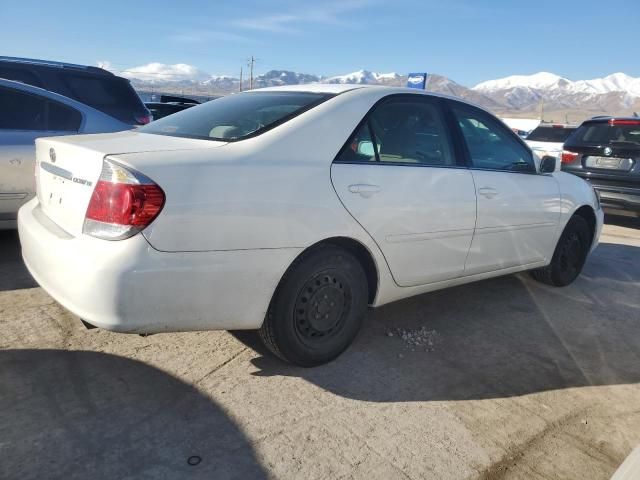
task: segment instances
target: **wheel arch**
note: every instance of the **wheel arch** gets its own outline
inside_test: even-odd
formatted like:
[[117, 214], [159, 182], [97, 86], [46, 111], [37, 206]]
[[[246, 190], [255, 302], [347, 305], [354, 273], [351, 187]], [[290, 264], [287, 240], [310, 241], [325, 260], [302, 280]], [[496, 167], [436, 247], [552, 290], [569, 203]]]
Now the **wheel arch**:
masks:
[[589, 246], [591, 246], [595, 240], [595, 236], [597, 227], [597, 221], [595, 212], [590, 205], [583, 205], [576, 210], [573, 215], [577, 215], [585, 219], [589, 227], [591, 235], [591, 242]]
[[361, 242], [350, 237], [337, 236], [324, 239], [313, 244], [306, 248], [295, 257], [282, 275], [274, 292], [272, 298], [275, 296], [283, 280], [294, 266], [298, 263], [299, 259], [305, 256], [311, 251], [327, 246], [336, 246], [344, 249], [354, 255], [364, 270], [367, 279], [368, 295], [368, 304], [373, 304], [377, 296], [379, 285], [379, 270], [374, 257], [370, 250]]

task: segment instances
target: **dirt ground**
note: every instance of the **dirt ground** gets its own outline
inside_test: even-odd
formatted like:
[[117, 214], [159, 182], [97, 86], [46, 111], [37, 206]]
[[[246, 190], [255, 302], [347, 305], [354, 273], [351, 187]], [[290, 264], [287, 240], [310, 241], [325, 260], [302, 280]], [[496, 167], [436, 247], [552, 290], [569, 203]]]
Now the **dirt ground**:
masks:
[[[559, 290], [536, 283], [524, 273], [420, 296], [372, 311], [354, 345], [334, 363], [310, 370], [285, 365], [264, 352], [252, 332], [211, 332], [134, 336], [87, 329], [34, 284], [20, 261], [18, 240], [14, 232], [0, 232], [0, 479], [167, 478], [454, 479], [607, 479], [640, 441], [640, 231], [628, 222], [606, 226], [600, 245], [575, 285]], [[398, 333], [428, 332], [427, 341], [416, 346]]]

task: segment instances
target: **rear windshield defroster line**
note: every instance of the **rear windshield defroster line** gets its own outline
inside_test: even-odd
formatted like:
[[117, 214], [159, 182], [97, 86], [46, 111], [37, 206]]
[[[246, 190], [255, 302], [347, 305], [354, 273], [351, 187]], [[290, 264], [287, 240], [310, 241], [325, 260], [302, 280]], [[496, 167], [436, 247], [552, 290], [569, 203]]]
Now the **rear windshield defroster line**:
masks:
[[238, 141], [257, 136], [284, 123], [335, 96], [335, 94], [304, 92], [272, 92], [247, 92], [225, 96], [160, 119], [138, 129], [140, 132], [170, 136], [230, 142]]

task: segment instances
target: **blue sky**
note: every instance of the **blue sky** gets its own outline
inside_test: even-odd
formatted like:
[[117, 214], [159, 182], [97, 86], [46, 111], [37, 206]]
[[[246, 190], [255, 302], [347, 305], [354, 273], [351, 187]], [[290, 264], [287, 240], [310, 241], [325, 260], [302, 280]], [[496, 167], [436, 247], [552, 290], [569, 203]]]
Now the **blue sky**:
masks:
[[169, 64], [186, 63], [212, 74], [238, 75], [239, 69], [249, 55], [257, 56], [256, 73], [278, 68], [324, 75], [342, 74], [362, 69], [384, 72], [424, 71], [443, 74], [465, 85], [509, 75], [549, 71], [574, 80], [600, 77], [619, 71], [639, 77], [640, 67], [632, 40], [640, 24], [640, 5], [638, 0], [539, 0], [535, 1], [471, 0], [348, 0], [332, 1], [244, 0], [231, 2], [194, 0], [152, 1], [110, 0], [106, 2], [21, 0], [3, 3], [0, 12], [0, 54], [60, 60], [88, 64], [108, 60], [114, 69], [124, 70], [154, 62]]

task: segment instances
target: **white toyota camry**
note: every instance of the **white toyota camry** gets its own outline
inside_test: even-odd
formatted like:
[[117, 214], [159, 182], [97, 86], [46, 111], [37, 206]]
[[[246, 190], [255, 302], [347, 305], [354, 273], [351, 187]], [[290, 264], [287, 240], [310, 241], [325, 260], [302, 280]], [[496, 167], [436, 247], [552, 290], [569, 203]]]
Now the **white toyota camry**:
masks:
[[589, 252], [596, 247], [604, 216], [592, 187], [576, 176], [557, 171], [555, 158], [536, 159], [526, 144], [494, 116], [461, 100], [408, 89], [349, 85], [306, 85], [259, 90], [227, 96], [160, 120], [132, 132], [41, 139], [37, 140], [37, 196], [19, 211], [19, 229], [25, 263], [39, 284], [64, 306], [93, 326], [121, 332], [142, 333], [218, 329], [257, 329], [268, 348], [281, 358], [304, 367], [324, 363], [338, 356], [355, 338], [367, 309], [429, 291], [530, 269], [536, 279], [559, 287], [569, 284], [578, 276]]

